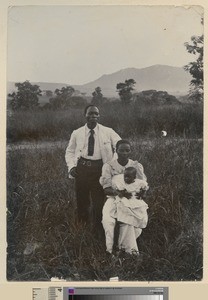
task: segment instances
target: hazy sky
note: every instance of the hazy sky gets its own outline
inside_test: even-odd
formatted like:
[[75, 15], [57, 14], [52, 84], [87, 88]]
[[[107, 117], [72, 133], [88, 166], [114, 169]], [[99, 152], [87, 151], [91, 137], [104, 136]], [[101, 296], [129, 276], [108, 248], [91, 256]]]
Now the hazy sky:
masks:
[[182, 66], [194, 59], [192, 55], [188, 54], [184, 46], [185, 42], [190, 41], [190, 36], [201, 34], [203, 29], [200, 23], [203, 11], [197, 6], [187, 9], [180, 7], [176, 8], [172, 6], [156, 6], [152, 7], [142, 6], [22, 6], [10, 8], [8, 15], [8, 60], [7, 77], [9, 81], [22, 81], [26, 80], [35, 81], [58, 82], [70, 84], [82, 84], [96, 79], [102, 75], [112, 73], [124, 68], [132, 67], [141, 68], [156, 64], [164, 64], [174, 66]]

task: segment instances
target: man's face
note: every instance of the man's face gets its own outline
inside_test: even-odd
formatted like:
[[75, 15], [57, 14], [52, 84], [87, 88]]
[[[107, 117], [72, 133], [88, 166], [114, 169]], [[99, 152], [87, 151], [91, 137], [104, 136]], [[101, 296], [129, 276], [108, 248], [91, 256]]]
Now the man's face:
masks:
[[117, 150], [118, 158], [124, 160], [128, 160], [130, 156], [131, 152], [131, 148], [129, 144], [120, 144]]
[[88, 108], [85, 116], [87, 121], [87, 124], [90, 125], [96, 125], [98, 121], [100, 114], [99, 116], [99, 111], [97, 107], [95, 106], [90, 107]]

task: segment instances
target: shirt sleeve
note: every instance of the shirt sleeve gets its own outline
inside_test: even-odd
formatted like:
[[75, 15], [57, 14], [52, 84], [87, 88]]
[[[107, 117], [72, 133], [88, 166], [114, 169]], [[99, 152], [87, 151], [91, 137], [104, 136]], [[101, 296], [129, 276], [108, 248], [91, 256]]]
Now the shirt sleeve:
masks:
[[70, 140], [66, 150], [65, 157], [66, 163], [68, 168], [68, 172], [69, 171], [74, 167], [76, 166], [75, 159], [75, 155], [76, 141], [75, 132], [72, 132]]
[[142, 180], [147, 181], [147, 178], [145, 174], [144, 173], [144, 169], [142, 165], [138, 162], [136, 160], [135, 164], [135, 167], [137, 171], [137, 178]]
[[112, 128], [111, 130], [111, 141], [114, 152], [115, 152], [117, 142], [122, 139], [121, 138]]
[[105, 163], [102, 168], [102, 174], [99, 181], [103, 188], [104, 189], [108, 187], [112, 187], [112, 177], [111, 166], [107, 163]]
[[141, 180], [137, 179], [138, 184], [137, 185], [135, 190], [136, 192], [140, 192], [141, 189], [148, 190], [149, 189], [147, 181], [143, 180]]

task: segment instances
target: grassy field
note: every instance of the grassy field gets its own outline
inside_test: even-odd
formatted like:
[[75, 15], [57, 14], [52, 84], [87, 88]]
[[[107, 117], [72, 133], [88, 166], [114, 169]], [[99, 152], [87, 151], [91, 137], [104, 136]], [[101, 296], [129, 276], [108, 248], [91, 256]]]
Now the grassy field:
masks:
[[[169, 138], [151, 138], [150, 134], [141, 140], [135, 132], [130, 138], [134, 146], [132, 158], [140, 161], [144, 166], [150, 187], [147, 201], [149, 205], [149, 224], [137, 241], [141, 255], [137, 257], [122, 253], [114, 259], [107, 258], [105, 254], [105, 244], [104, 237], [97, 241], [90, 228], [77, 228], [75, 224], [75, 216], [76, 204], [74, 192], [74, 182], [67, 179], [67, 170], [64, 158], [65, 150], [64, 146], [54, 148], [48, 147], [40, 149], [33, 144], [30, 149], [8, 150], [7, 155], [7, 238], [8, 242], [7, 271], [7, 280], [22, 281], [46, 281], [55, 276], [64, 278], [71, 281], [108, 281], [110, 277], [118, 276], [119, 280], [132, 281], [163, 281], [201, 280], [203, 263], [203, 235], [203, 188], [202, 143], [199, 139], [176, 138], [174, 134]], [[191, 120], [186, 120], [194, 132], [198, 131], [202, 133], [195, 125], [203, 121], [193, 117], [198, 113], [193, 111], [190, 115]], [[37, 122], [35, 115], [33, 120], [25, 119], [27, 124], [22, 124], [22, 133], [31, 122]], [[53, 127], [55, 131], [54, 137], [67, 137]], [[80, 116], [76, 124], [72, 123], [67, 126], [77, 126], [81, 120], [81, 113], [77, 112]], [[118, 115], [113, 116], [113, 112], [109, 112], [109, 118], [113, 121]], [[159, 121], [163, 120], [165, 112], [160, 115]], [[42, 136], [44, 131], [42, 122], [40, 128]], [[156, 120], [157, 111], [150, 120]], [[122, 134], [121, 119], [118, 125]], [[60, 123], [61, 128], [61, 118], [55, 121]], [[181, 111], [177, 119], [181, 118]], [[166, 114], [166, 126], [168, 126], [167, 118]]]
[[[100, 121], [103, 125], [111, 127], [123, 137], [135, 136], [141, 138], [153, 138], [157, 137], [161, 130], [166, 130], [169, 136], [176, 137], [184, 137], [195, 138], [202, 137], [203, 127], [203, 104], [184, 104], [164, 105], [160, 106], [154, 105], [150, 106], [146, 105], [140, 105], [136, 103], [126, 106], [122, 106], [120, 102], [112, 102], [100, 107], [100, 112], [101, 116]], [[18, 111], [10, 114], [7, 119], [7, 134], [8, 142], [33, 141], [46, 141], [68, 140], [72, 131], [84, 124], [83, 109], [72, 108], [68, 110], [64, 110], [50, 111], [52, 110]]]

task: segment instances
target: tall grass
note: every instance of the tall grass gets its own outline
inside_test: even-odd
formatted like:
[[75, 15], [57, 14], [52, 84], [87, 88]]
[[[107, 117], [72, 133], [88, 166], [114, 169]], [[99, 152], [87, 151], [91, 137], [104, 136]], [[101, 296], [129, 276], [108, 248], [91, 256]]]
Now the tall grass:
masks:
[[[167, 130], [170, 136], [202, 137], [203, 125], [203, 106], [200, 104], [196, 105], [190, 104], [180, 104], [157, 106], [149, 106], [134, 104], [124, 106], [117, 102], [104, 104], [100, 109], [101, 117], [100, 122], [104, 125], [111, 127], [119, 133], [123, 137], [135, 136], [144, 137], [156, 137], [161, 130]], [[83, 114], [83, 109], [78, 109], [72, 108], [68, 110], [49, 111], [17, 111], [8, 117], [7, 122], [7, 132], [8, 142], [30, 141], [47, 140], [55, 141], [58, 140], [68, 140], [72, 131], [84, 124], [85, 120]]]
[[[202, 211], [203, 207], [202, 198], [202, 143], [198, 141], [185, 139], [181, 140], [171, 139], [153, 139], [151, 143], [134, 138], [132, 158], [139, 160], [144, 166], [150, 187], [147, 201], [149, 205], [149, 224], [137, 241], [141, 255], [137, 257], [122, 253], [117, 257], [113, 259], [106, 257], [104, 236], [98, 240], [90, 227], [85, 228], [77, 227], [75, 223], [76, 205], [74, 190], [74, 182], [67, 179], [67, 171], [64, 159], [65, 148], [61, 147], [54, 149], [39, 149], [34, 147], [30, 149], [8, 151], [7, 169], [8, 213], [7, 219], [8, 239], [7, 280], [27, 281], [38, 280], [49, 280], [53, 276], [63, 277], [71, 281], [82, 280], [87, 281], [100, 280], [107, 280], [111, 277], [118, 276], [120, 280], [132, 280], [147, 281], [166, 280], [173, 281], [202, 279]], [[28, 244], [35, 246], [32, 252], [28, 254], [25, 250]]]

